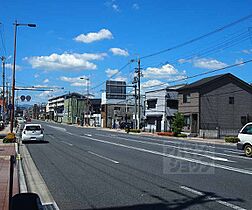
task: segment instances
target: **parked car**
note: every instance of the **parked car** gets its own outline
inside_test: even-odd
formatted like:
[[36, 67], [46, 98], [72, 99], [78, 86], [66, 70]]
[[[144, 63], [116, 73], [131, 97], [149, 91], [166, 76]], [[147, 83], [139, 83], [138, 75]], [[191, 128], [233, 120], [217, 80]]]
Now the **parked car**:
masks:
[[126, 122], [124, 121], [120, 123], [120, 129], [122, 129], [131, 128], [129, 129], [133, 128], [133, 123], [131, 122]]
[[23, 131], [22, 132], [22, 141], [29, 141], [31, 140], [44, 141], [44, 134], [42, 126], [39, 124], [26, 124], [24, 127]]
[[237, 143], [237, 149], [242, 150], [244, 150], [245, 155], [248, 157], [252, 157], [252, 122], [248, 123], [241, 129], [241, 130], [238, 135], [238, 137], [240, 140], [241, 141]]
[[22, 117], [17, 117], [16, 119], [18, 124], [22, 124], [26, 123], [26, 120]]

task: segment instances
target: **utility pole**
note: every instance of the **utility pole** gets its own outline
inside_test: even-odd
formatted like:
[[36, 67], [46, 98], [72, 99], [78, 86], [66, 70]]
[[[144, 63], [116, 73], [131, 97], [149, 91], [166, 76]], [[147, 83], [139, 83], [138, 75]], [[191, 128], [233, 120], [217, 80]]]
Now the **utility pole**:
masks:
[[2, 63], [2, 78], [3, 82], [2, 80], [3, 84], [2, 88], [3, 94], [2, 93], [3, 98], [3, 102], [2, 113], [2, 117], [4, 124], [5, 122], [5, 105], [6, 107], [5, 100], [5, 57], [3, 56], [1, 57]]
[[141, 72], [140, 63], [140, 57], [138, 60], [138, 73], [137, 71], [138, 75], [138, 129], [140, 129], [141, 115], [141, 106], [140, 108], [141, 104], [141, 100], [140, 85]]
[[135, 95], [134, 93], [135, 97], [135, 120], [134, 127], [136, 130], [137, 126], [137, 86], [135, 83], [134, 88]]

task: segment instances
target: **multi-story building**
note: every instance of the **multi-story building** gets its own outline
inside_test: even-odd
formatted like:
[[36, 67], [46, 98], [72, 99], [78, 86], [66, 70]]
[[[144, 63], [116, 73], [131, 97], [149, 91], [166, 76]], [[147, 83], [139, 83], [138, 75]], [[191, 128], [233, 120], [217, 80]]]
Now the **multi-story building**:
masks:
[[231, 74], [228, 73], [205, 78], [185, 86], [179, 89], [179, 96], [178, 94], [179, 102], [178, 111], [184, 115], [185, 119], [185, 125], [184, 130], [194, 135], [198, 135], [202, 137], [209, 137], [216, 138], [228, 135], [237, 135], [241, 127], [247, 122], [252, 120], [252, 86]]
[[106, 92], [102, 93], [101, 108], [101, 126], [104, 127], [111, 128], [115, 128], [119, 127], [122, 122], [133, 122], [133, 116], [135, 111], [134, 102], [134, 97], [132, 96], [128, 96], [126, 93], [126, 82], [122, 81], [107, 81], [106, 84]]
[[[71, 102], [67, 104], [65, 104], [65, 100], [67, 100], [72, 98], [83, 98], [83, 96], [81, 94], [77, 93], [68, 93], [70, 94], [66, 94], [52, 98], [48, 100], [49, 118], [51, 120], [53, 120], [57, 122], [63, 122], [63, 118], [64, 114], [65, 113], [67, 112], [63, 110], [66, 110], [68, 106], [68, 104], [71, 104]], [[72, 122], [73, 122], [73, 120], [69, 121]]]
[[157, 132], [164, 131], [169, 131], [171, 128], [171, 121], [174, 115], [178, 110], [178, 93], [177, 89], [183, 86], [184, 85], [177, 85], [179, 86], [168, 87], [161, 89], [157, 90], [147, 91], [145, 94], [145, 130], [148, 131], [153, 131]]

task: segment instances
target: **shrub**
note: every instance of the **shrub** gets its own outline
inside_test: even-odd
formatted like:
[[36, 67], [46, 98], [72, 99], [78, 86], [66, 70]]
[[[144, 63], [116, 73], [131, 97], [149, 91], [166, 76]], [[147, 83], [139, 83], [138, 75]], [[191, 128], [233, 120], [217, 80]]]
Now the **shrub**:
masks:
[[172, 126], [172, 131], [176, 134], [180, 134], [184, 125], [184, 117], [181, 113], [177, 113], [174, 115], [174, 119], [173, 117], [171, 128]]
[[3, 143], [12, 143], [16, 142], [16, 137], [14, 133], [8, 133], [6, 137], [3, 139]]
[[232, 137], [226, 136], [225, 138], [225, 142], [232, 143], [236, 143], [240, 141], [238, 137]]
[[158, 132], [157, 134], [161, 136], [173, 136], [176, 134], [173, 132]]
[[179, 137], [183, 137], [184, 138], [188, 136], [185, 134], [178, 134], [174, 136]]
[[[136, 133], [140, 133], [142, 131], [139, 129], [129, 129], [129, 132]], [[126, 132], [128, 132], [128, 129], [125, 129]]]

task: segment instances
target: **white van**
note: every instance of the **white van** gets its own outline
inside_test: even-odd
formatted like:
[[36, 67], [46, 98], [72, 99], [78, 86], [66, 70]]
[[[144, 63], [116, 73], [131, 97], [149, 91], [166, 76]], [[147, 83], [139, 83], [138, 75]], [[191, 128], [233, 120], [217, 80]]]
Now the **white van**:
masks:
[[245, 155], [248, 157], [252, 157], [252, 122], [248, 123], [239, 131], [238, 137], [240, 140], [241, 141], [237, 143], [237, 149], [242, 150], [244, 150]]

